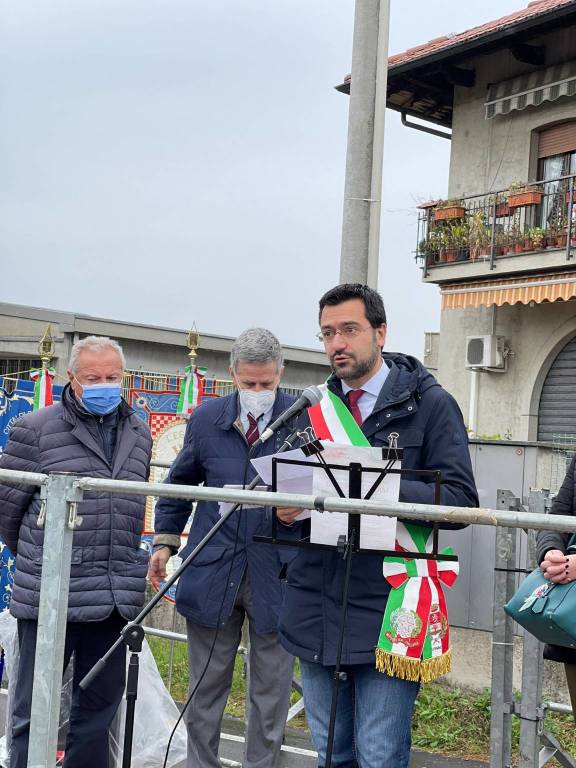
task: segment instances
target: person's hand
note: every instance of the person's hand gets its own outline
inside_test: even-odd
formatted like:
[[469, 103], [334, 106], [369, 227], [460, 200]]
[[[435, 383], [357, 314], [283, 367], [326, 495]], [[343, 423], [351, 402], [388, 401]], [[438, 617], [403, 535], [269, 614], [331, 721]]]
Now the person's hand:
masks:
[[561, 550], [549, 550], [546, 554], [540, 566], [545, 578], [555, 583], [566, 583], [571, 581], [576, 578], [576, 555], [565, 555]]
[[157, 549], [152, 555], [149, 562], [148, 578], [156, 590], [160, 590], [160, 583], [166, 579], [166, 566], [168, 561], [172, 555], [171, 548], [164, 546]]
[[297, 516], [301, 514], [303, 510], [299, 508], [289, 507], [285, 508], [279, 507], [281, 508], [277, 508], [277, 515], [279, 520], [283, 523], [287, 525], [292, 524], [295, 520]]

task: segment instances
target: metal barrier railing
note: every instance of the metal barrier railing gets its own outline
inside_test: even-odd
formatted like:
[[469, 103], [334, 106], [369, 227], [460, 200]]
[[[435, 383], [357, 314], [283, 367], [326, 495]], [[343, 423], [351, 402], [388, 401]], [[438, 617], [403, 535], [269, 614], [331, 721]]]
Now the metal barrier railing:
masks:
[[[543, 661], [543, 644], [534, 636], [526, 632], [523, 636], [521, 694], [519, 698], [514, 695], [513, 680], [515, 626], [513, 619], [501, 609], [515, 594], [517, 573], [536, 568], [536, 541], [534, 531], [537, 525], [527, 525], [526, 559], [525, 568], [518, 568], [518, 535], [508, 527], [499, 527], [496, 532], [492, 648], [491, 725], [490, 768], [509, 768], [512, 764], [512, 727], [514, 716], [520, 720], [518, 768], [542, 768], [553, 757], [566, 768], [576, 768], [576, 761], [564, 751], [557, 739], [545, 729], [546, 711], [554, 711], [572, 715], [572, 708], [557, 702], [542, 702]], [[528, 502], [528, 508], [531, 519], [542, 516], [550, 501], [546, 492], [530, 491]], [[498, 507], [510, 510], [522, 510], [521, 500], [508, 491], [498, 491], [497, 498]], [[548, 516], [549, 523], [559, 516]]]
[[[38, 524], [45, 526], [34, 682], [32, 701], [28, 767], [33, 768], [49, 765], [56, 751], [66, 625], [73, 531], [82, 524], [77, 504], [82, 501], [84, 491], [103, 491], [142, 496], [155, 496], [252, 504], [259, 506], [282, 506], [308, 509], [316, 507], [319, 499], [312, 495], [282, 493], [99, 479], [68, 474], [39, 474], [0, 469], [0, 482], [22, 484], [40, 487], [41, 507]], [[461, 523], [485, 525], [501, 528], [522, 528], [576, 532], [576, 517], [544, 514], [525, 510], [519, 504], [510, 509], [469, 508], [397, 502], [368, 501], [327, 497], [321, 500], [323, 510], [423, 520], [442, 523]], [[511, 548], [504, 543], [501, 555], [509, 558]], [[499, 714], [503, 713], [506, 702], [501, 697]]]

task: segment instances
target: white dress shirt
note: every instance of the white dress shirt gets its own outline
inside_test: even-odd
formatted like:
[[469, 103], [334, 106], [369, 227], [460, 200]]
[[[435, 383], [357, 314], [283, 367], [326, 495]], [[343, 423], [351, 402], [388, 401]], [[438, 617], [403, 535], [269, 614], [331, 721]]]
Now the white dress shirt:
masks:
[[[357, 389], [362, 389], [365, 393], [358, 399], [358, 406], [364, 422], [372, 412], [382, 388], [389, 373], [389, 369], [383, 359], [381, 366], [374, 376], [372, 377], [360, 387]], [[342, 380], [341, 382], [344, 395], [346, 395], [353, 389]]]
[[[257, 420], [259, 433], [261, 435], [265, 428], [271, 420], [274, 405], [272, 405], [265, 413], [260, 415]], [[245, 434], [247, 434], [249, 429], [248, 412], [240, 402], [240, 419]]]

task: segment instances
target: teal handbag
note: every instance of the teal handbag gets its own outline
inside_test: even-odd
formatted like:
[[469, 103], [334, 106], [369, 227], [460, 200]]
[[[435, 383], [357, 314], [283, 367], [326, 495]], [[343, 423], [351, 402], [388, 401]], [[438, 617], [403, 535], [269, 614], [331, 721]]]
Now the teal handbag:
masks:
[[[538, 568], [526, 577], [515, 594], [504, 607], [505, 612], [527, 631], [544, 643], [576, 649], [576, 580], [563, 584], [556, 584], [544, 578], [542, 571]], [[576, 547], [576, 533], [570, 540], [568, 548], [573, 554]]]

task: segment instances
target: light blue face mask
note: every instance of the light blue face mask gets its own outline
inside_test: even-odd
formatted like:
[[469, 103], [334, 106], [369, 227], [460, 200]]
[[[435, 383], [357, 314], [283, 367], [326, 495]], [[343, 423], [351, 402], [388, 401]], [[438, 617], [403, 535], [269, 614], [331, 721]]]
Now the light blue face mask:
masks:
[[81, 400], [86, 410], [95, 415], [106, 415], [112, 412], [120, 405], [121, 399], [121, 389], [120, 384], [113, 384], [101, 383], [103, 384], [82, 385], [83, 390]]

